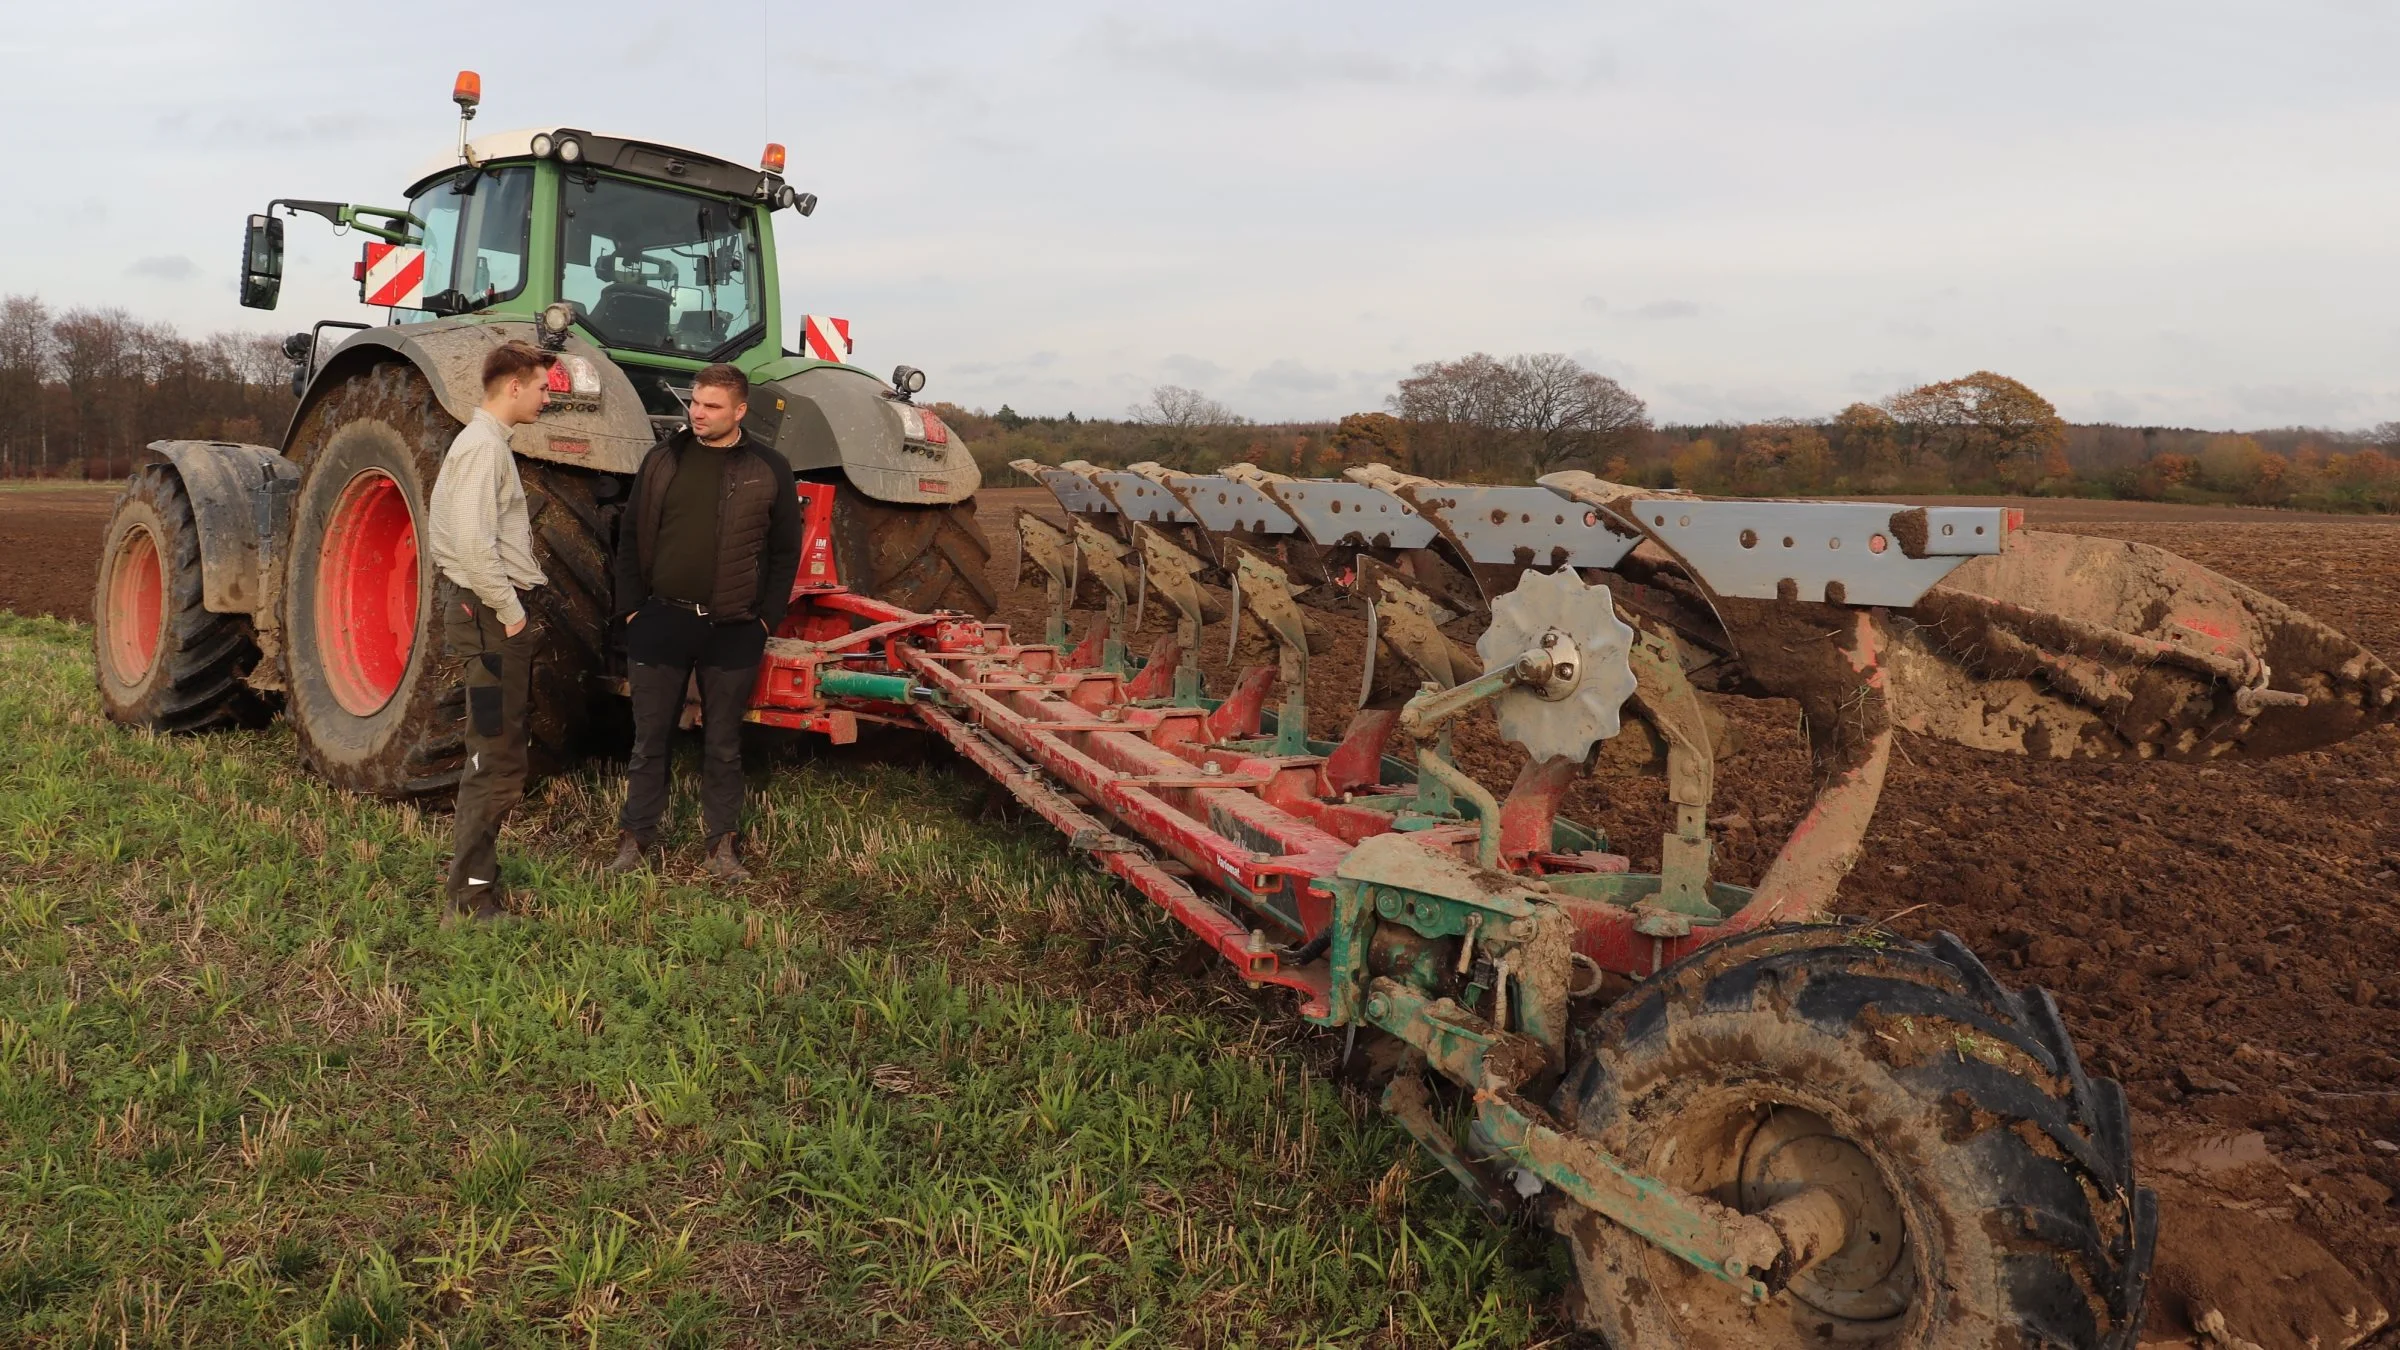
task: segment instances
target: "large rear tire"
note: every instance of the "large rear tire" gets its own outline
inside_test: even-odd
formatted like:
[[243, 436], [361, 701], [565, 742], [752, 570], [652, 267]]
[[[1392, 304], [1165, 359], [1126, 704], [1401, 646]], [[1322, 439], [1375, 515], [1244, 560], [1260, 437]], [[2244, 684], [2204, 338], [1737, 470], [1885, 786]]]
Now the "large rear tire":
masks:
[[1700, 1346], [1804, 1347], [1839, 1341], [1926, 1350], [1979, 1350], [1999, 1344], [2109, 1350], [2134, 1344], [2156, 1225], [2155, 1198], [2134, 1184], [2126, 1104], [2117, 1083], [2087, 1077], [2046, 992], [2009, 993], [1948, 934], [1927, 945], [1815, 926], [1771, 930], [1700, 951], [1633, 992], [1589, 1030], [1590, 1053], [1561, 1089], [1558, 1105], [1580, 1132], [1632, 1166], [1751, 1214], [1806, 1187], [1831, 1189], [1849, 1217], [1847, 1245], [1759, 1307], [1744, 1307], [1733, 1289], [1591, 1212], [1565, 1208], [1556, 1217], [1576, 1256], [1590, 1320], [1616, 1350], [1672, 1350]]
[[838, 484], [832, 516], [838, 574], [851, 589], [901, 607], [922, 612], [954, 610], [981, 618], [993, 615], [999, 598], [986, 574], [992, 550], [977, 524], [972, 500], [948, 506], [909, 506], [876, 501], [845, 482]]
[[[307, 411], [287, 453], [303, 465], [282, 602], [288, 710], [305, 759], [328, 780], [351, 790], [403, 797], [451, 788], [462, 768], [464, 703], [457, 660], [444, 653], [436, 607], [438, 573], [421, 542], [431, 488], [459, 424], [440, 407], [422, 373], [406, 363], [387, 363], [354, 372]], [[592, 715], [588, 676], [598, 672], [606, 627], [608, 534], [615, 514], [600, 504], [617, 486], [603, 475], [520, 460], [537, 560], [552, 584], [536, 591], [531, 615], [543, 631], [535, 659], [530, 721], [537, 762], [555, 764], [575, 754]]]
[[205, 610], [198, 530], [189, 496], [175, 470], [167, 464], [147, 464], [134, 474], [116, 502], [105, 538], [93, 603], [95, 662], [103, 710], [112, 720], [166, 732], [188, 732], [263, 720], [269, 705], [244, 682], [260, 656], [250, 616]]

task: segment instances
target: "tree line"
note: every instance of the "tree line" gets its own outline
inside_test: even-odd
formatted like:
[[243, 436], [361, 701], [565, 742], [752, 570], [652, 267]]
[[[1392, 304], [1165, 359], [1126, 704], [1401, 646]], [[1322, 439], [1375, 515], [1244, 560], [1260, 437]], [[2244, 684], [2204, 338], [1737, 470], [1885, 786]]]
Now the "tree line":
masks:
[[1120, 419], [1023, 417], [1004, 405], [996, 415], [943, 405], [993, 477], [1017, 457], [1117, 465], [1146, 460], [1201, 472], [1238, 460], [1297, 475], [1332, 475], [1356, 463], [1384, 463], [1433, 478], [1524, 483], [1554, 469], [1578, 466], [1633, 485], [1742, 496], [1965, 493], [2076, 496], [2400, 512], [2400, 420], [2364, 432], [2293, 428], [2238, 433], [2066, 422], [2048, 400], [2020, 381], [1987, 370], [1920, 385], [1821, 417], [1704, 425], [1653, 425], [1642, 400], [1609, 378], [1555, 353], [1500, 358], [1477, 353], [1420, 365], [1397, 383], [1382, 409], [1325, 422], [1254, 425], [1199, 390], [1162, 385]]
[[232, 331], [187, 338], [167, 324], [141, 321], [118, 307], [54, 312], [35, 295], [0, 296], [0, 476], [116, 478], [129, 474], [149, 441], [185, 438], [271, 443], [279, 439], [295, 403], [289, 388], [291, 366], [274, 337]]
[[[1006, 481], [1013, 458], [1122, 464], [1146, 460], [1204, 472], [1238, 460], [1298, 476], [1329, 476], [1355, 464], [1380, 463], [1447, 480], [1525, 482], [1556, 469], [1580, 466], [1625, 483], [1734, 495], [2013, 493], [2199, 501], [2400, 513], [2400, 420], [2365, 433], [2295, 428], [2238, 433], [2067, 423], [2048, 400], [2019, 381], [1987, 370], [1922, 385], [1824, 416], [1738, 424], [1654, 425], [1643, 400], [1614, 380], [1556, 352], [1499, 357], [1480, 352], [1421, 364], [1397, 382], [1381, 408], [1326, 422], [1256, 424], [1199, 389], [1162, 384], [1118, 418], [1036, 417], [936, 404], [968, 440], [991, 481]], [[293, 411], [288, 364], [275, 337], [230, 331], [193, 338], [111, 307], [54, 312], [35, 296], [0, 296], [0, 476], [123, 477], [153, 439], [190, 438], [275, 442]]]

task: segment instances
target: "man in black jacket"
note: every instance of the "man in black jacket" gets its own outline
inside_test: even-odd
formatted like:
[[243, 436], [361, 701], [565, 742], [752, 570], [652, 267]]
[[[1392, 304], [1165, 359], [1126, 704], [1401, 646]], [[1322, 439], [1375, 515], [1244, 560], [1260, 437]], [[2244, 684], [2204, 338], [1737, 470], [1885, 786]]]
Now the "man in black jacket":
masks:
[[703, 810], [709, 871], [726, 882], [748, 879], [737, 849], [742, 796], [740, 737], [767, 638], [784, 618], [799, 560], [803, 532], [791, 467], [777, 451], [743, 435], [748, 379], [732, 365], [716, 364], [697, 372], [690, 395], [689, 426], [653, 446], [641, 465], [627, 511], [618, 526], [614, 591], [625, 614], [635, 738], [613, 872], [640, 868], [665, 807], [670, 750], [690, 675], [697, 670], [704, 726]]

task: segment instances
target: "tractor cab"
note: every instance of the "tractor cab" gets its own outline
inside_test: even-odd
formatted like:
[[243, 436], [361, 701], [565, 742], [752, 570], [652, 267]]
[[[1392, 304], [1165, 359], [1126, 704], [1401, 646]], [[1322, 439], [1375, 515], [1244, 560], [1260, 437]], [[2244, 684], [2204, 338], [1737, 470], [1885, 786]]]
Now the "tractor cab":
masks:
[[[641, 141], [562, 129], [515, 131], [478, 139], [465, 147], [466, 162], [437, 166], [412, 187], [408, 213], [416, 222], [424, 276], [414, 309], [394, 308], [394, 321], [406, 324], [470, 314], [530, 318], [551, 305], [565, 306], [568, 324], [618, 361], [651, 416], [678, 416], [690, 373], [702, 364], [726, 360], [749, 367], [781, 356], [771, 214], [782, 205], [811, 210], [815, 203], [778, 180], [783, 148], [772, 145], [760, 170]], [[362, 300], [375, 303], [371, 267], [362, 262]]]
[[[926, 379], [915, 366], [898, 366], [887, 381], [853, 364], [848, 320], [810, 314], [794, 324], [786, 347], [773, 219], [782, 210], [811, 216], [817, 199], [785, 181], [786, 149], [770, 142], [755, 166], [643, 139], [559, 126], [468, 136], [481, 82], [463, 71], [452, 95], [462, 113], [455, 147], [413, 173], [402, 208], [280, 198], [247, 221], [241, 291], [244, 306], [274, 309], [282, 286], [284, 218], [313, 213], [363, 239], [355, 270], [359, 302], [386, 310], [383, 324], [326, 320], [285, 340], [298, 405], [280, 453], [298, 461], [323, 401], [375, 367], [402, 360], [418, 369], [445, 415], [463, 424], [481, 398], [474, 371], [492, 344], [527, 339], [559, 353], [548, 410], [510, 442], [518, 456], [612, 474], [631, 474], [649, 447], [683, 423], [693, 375], [714, 362], [738, 367], [753, 386], [745, 428], [807, 477], [845, 481], [866, 499], [904, 508], [962, 508], [981, 482], [972, 454], [932, 411], [913, 404]], [[960, 563], [930, 569], [945, 578], [965, 578]], [[959, 583], [988, 605], [979, 577]], [[356, 330], [329, 341], [327, 330]]]
[[412, 325], [465, 317], [542, 322], [546, 308], [563, 307], [549, 325], [555, 333], [578, 332], [623, 367], [650, 416], [678, 416], [690, 373], [711, 362], [730, 361], [756, 374], [783, 357], [771, 216], [780, 209], [812, 214], [817, 199], [784, 182], [785, 148], [770, 143], [757, 168], [650, 141], [567, 128], [514, 130], [470, 139], [465, 133], [480, 97], [479, 80], [463, 72], [453, 95], [463, 112], [456, 151], [415, 174], [405, 210], [281, 198], [249, 222], [242, 304], [272, 309], [281, 285], [282, 215], [316, 214], [368, 237], [355, 270], [361, 303], [386, 308], [390, 324]]

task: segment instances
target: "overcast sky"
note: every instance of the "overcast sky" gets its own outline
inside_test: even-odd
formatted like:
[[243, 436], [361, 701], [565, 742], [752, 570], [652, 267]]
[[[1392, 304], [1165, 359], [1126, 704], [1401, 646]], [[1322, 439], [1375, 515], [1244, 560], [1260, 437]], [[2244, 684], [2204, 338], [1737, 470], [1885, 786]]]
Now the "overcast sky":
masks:
[[802, 4], [781, 0], [360, 5], [252, 0], [17, 2], [0, 28], [0, 111], [14, 163], [0, 198], [0, 293], [36, 292], [55, 306], [115, 305], [195, 331], [365, 317], [349, 274], [357, 247], [311, 217], [290, 222], [289, 279], [273, 316], [233, 303], [241, 218], [279, 194], [394, 205], [416, 168], [451, 147], [453, 71], [480, 70], [486, 99], [475, 129], [569, 125], [641, 135], [751, 163], [767, 138], [789, 144], [792, 180], [823, 199], [813, 220], [779, 214], [787, 328], [805, 311], [851, 318], [860, 364], [925, 367], [931, 397], [1020, 411], [1114, 415], [1159, 382], [1195, 385], [1256, 419], [1327, 417], [1378, 406], [1411, 364], [1470, 352], [1566, 351], [1625, 382], [1663, 420], [1814, 416], [1921, 381], [1988, 367], [2027, 381], [2074, 419], [2212, 426], [2363, 425], [2400, 417], [2400, 5], [2391, 0], [1907, 2], [1567, 4]]

